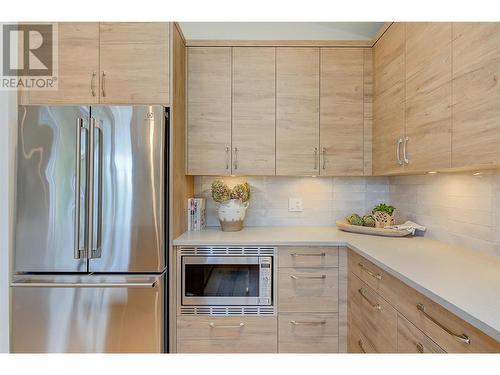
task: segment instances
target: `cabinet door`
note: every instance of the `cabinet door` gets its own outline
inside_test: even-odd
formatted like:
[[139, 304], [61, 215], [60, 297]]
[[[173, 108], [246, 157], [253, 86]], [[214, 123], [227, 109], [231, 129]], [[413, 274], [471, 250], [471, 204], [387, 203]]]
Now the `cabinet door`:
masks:
[[187, 139], [188, 157], [187, 173], [194, 175], [231, 175], [231, 47], [216, 47], [201, 48], [193, 47], [188, 49], [188, 117], [187, 124], [188, 130]]
[[373, 135], [373, 174], [380, 175], [396, 174], [402, 172], [403, 166], [397, 159], [397, 152], [398, 140], [402, 138], [404, 133], [405, 111], [405, 94], [404, 85], [405, 75], [404, 60], [405, 28], [404, 24], [394, 23], [377, 42], [374, 48], [374, 112]]
[[58, 50], [57, 69], [58, 89], [53, 91], [27, 91], [22, 93], [20, 101], [24, 104], [93, 104], [99, 102], [99, 23], [58, 23]]
[[233, 48], [233, 70], [232, 77], [233, 81], [232, 96], [232, 173], [248, 175], [275, 175], [275, 48], [244, 48]]
[[276, 175], [319, 175], [319, 48], [284, 48], [277, 48], [277, 76], [276, 99]]
[[140, 23], [136, 22], [118, 23], [100, 23], [100, 57], [101, 79], [101, 103], [126, 104], [169, 104], [169, 23]]
[[405, 167], [405, 171], [424, 172], [451, 167], [451, 27], [451, 23], [418, 23], [406, 23], [406, 120], [407, 154], [409, 162]]
[[364, 54], [362, 49], [323, 48], [321, 52], [320, 125], [320, 135], [321, 161], [320, 174], [327, 176], [362, 176], [364, 172], [363, 142], [364, 138], [363, 86]]
[[453, 64], [452, 87], [453, 93], [452, 166], [457, 168], [477, 165], [500, 164], [500, 107], [500, 86], [498, 82], [500, 71], [500, 23], [453, 23]]

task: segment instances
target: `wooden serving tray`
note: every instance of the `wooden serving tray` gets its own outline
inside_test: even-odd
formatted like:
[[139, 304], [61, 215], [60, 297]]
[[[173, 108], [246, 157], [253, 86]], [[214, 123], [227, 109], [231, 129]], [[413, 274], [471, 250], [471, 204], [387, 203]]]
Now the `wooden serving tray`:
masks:
[[336, 221], [336, 226], [340, 229], [344, 231], [355, 233], [375, 235], [381, 236], [392, 237], [403, 237], [411, 234], [406, 230], [389, 229], [352, 225], [348, 223], [345, 219]]

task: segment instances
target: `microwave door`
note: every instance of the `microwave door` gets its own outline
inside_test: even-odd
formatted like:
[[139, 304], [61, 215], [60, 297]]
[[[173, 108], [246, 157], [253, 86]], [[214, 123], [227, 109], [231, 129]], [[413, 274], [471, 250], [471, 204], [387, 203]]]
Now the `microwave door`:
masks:
[[59, 106], [18, 106], [18, 135], [16, 177], [16, 201], [15, 222], [14, 273], [28, 272], [88, 272], [85, 252], [86, 212], [86, 153], [89, 107]]
[[102, 273], [115, 272], [162, 272], [165, 267], [165, 230], [164, 219], [166, 164], [166, 131], [165, 109], [161, 106], [91, 106], [91, 116], [93, 123], [93, 199], [92, 212], [88, 214], [94, 231], [88, 241], [92, 243], [92, 258], [89, 263], [89, 271]]
[[258, 257], [183, 257], [182, 305], [212, 305], [216, 306], [229, 305], [259, 305], [260, 283], [260, 266]]

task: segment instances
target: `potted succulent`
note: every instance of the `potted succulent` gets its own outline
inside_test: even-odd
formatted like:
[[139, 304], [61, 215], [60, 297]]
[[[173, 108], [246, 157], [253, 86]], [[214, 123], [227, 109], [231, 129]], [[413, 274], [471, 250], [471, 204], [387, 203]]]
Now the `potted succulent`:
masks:
[[375, 228], [384, 228], [387, 226], [394, 225], [394, 215], [395, 207], [382, 203], [373, 208], [372, 213], [375, 220]]
[[247, 182], [235, 185], [231, 190], [223, 181], [217, 180], [212, 183], [212, 198], [219, 204], [218, 209], [218, 217], [223, 231], [240, 231], [243, 227], [243, 223], [249, 203], [250, 195], [250, 188]]

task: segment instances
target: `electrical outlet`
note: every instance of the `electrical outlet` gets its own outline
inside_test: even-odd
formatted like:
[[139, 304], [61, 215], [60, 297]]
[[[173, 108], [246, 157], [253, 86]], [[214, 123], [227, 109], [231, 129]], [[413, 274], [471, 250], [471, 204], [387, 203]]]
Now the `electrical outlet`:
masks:
[[289, 203], [288, 208], [289, 212], [301, 212], [303, 211], [303, 207], [302, 200], [301, 198], [289, 198]]

